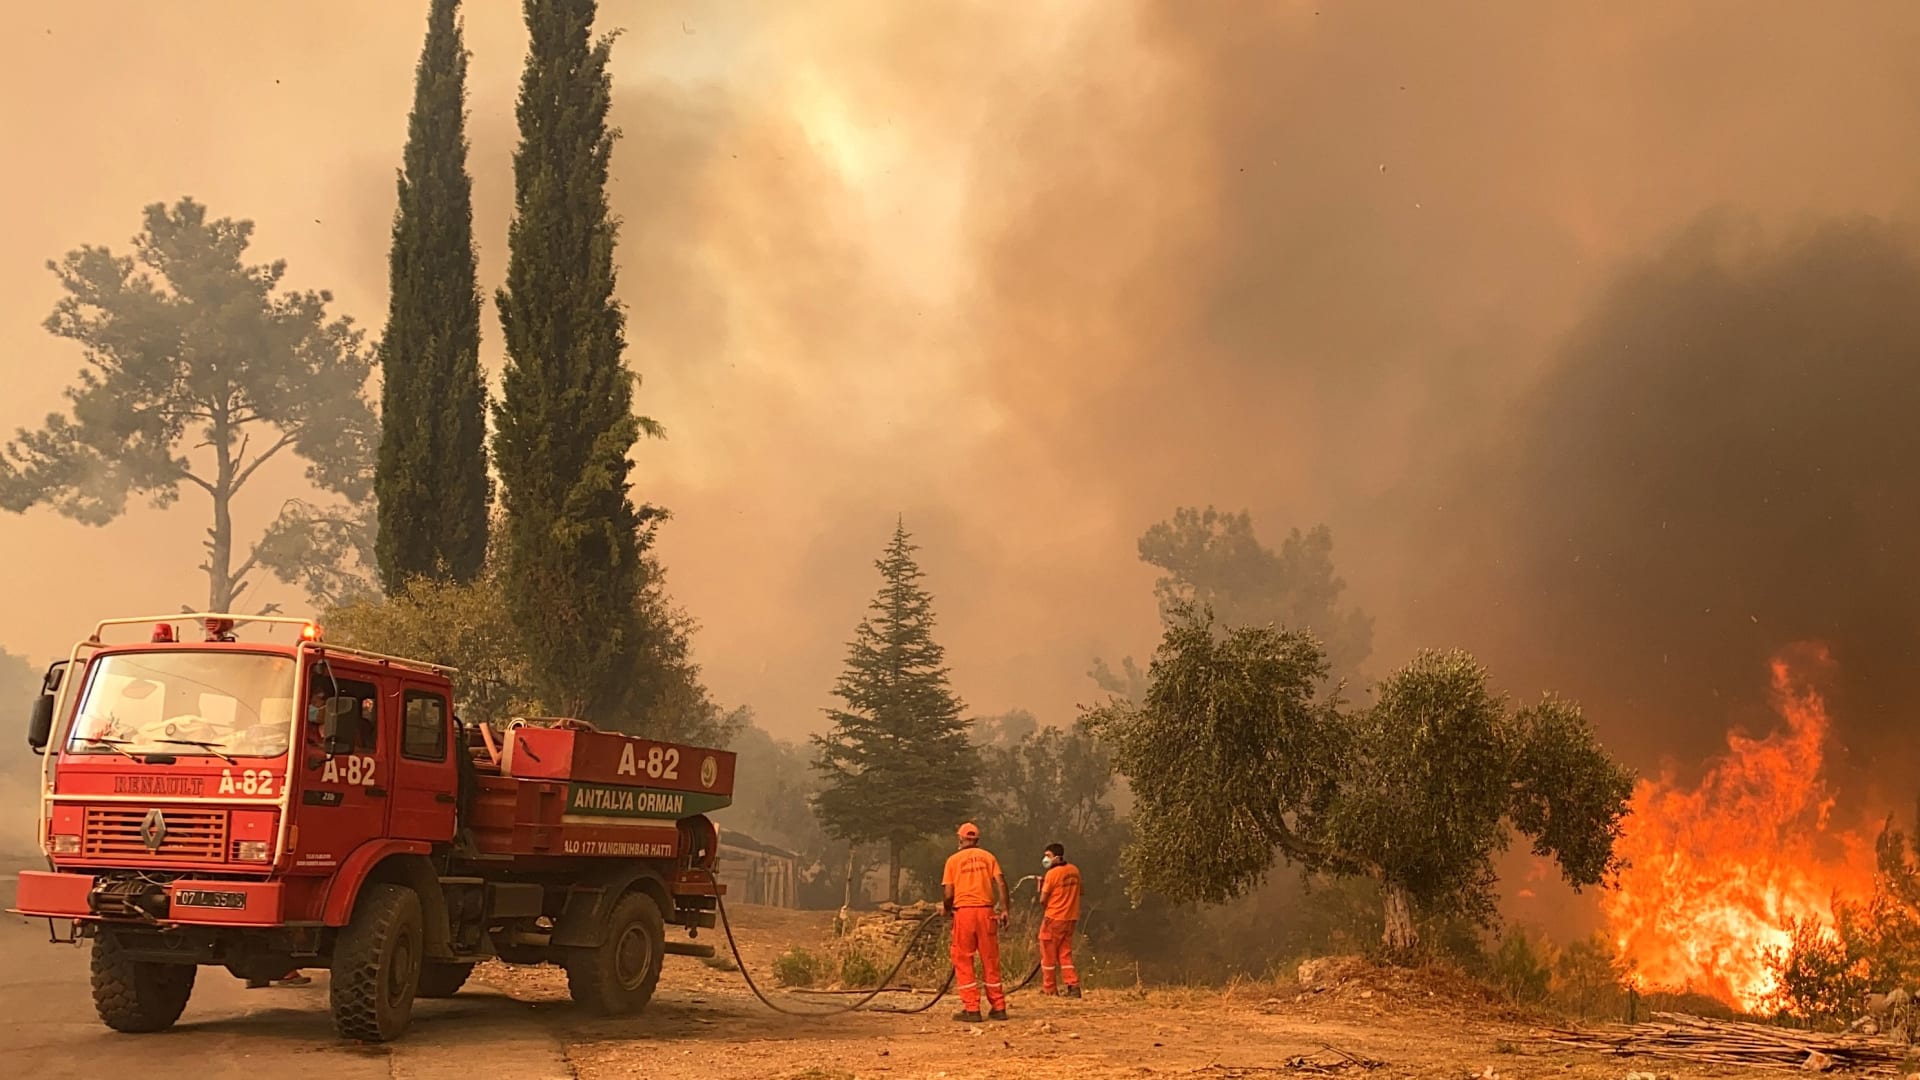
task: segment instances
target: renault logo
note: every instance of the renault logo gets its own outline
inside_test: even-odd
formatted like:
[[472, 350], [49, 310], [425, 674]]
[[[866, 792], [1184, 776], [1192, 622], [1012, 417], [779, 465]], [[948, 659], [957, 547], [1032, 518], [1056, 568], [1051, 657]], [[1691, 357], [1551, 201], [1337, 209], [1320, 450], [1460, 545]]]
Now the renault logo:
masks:
[[156, 808], [149, 811], [143, 821], [139, 831], [140, 838], [149, 851], [157, 853], [164, 842], [167, 834], [166, 820], [160, 810]]

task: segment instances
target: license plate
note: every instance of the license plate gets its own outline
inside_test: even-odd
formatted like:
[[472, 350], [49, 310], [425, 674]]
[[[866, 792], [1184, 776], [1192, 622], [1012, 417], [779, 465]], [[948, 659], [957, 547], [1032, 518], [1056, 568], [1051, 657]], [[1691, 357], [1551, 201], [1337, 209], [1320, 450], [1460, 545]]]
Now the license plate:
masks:
[[191, 890], [175, 890], [173, 894], [173, 904], [181, 906], [229, 909], [243, 909], [246, 905], [246, 894], [242, 892]]

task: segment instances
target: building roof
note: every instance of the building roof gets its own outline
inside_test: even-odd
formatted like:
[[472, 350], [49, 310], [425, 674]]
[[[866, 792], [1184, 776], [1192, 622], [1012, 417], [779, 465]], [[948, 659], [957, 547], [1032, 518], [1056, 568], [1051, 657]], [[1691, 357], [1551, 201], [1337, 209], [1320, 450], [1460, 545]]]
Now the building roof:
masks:
[[762, 842], [744, 833], [722, 828], [720, 846], [723, 857], [730, 850], [798, 860], [800, 856], [795, 852]]

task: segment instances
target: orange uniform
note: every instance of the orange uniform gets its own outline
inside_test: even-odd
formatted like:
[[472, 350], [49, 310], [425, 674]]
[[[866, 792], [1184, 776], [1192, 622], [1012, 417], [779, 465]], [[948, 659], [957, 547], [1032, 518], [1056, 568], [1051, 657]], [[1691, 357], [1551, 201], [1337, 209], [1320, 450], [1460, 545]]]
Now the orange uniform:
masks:
[[1056, 993], [1056, 969], [1067, 987], [1074, 988], [1079, 985], [1072, 954], [1072, 937], [1081, 912], [1082, 881], [1078, 867], [1062, 862], [1048, 870], [1042, 882], [1044, 909], [1039, 934], [1043, 994]]
[[1004, 881], [1000, 865], [990, 852], [977, 846], [960, 849], [946, 861], [942, 886], [951, 886], [954, 909], [951, 955], [956, 975], [956, 984], [966, 1012], [980, 1011], [980, 983], [975, 980], [973, 959], [976, 952], [980, 956], [988, 1002], [995, 1011], [1007, 1008], [1001, 973], [997, 932], [993, 911], [995, 881]]

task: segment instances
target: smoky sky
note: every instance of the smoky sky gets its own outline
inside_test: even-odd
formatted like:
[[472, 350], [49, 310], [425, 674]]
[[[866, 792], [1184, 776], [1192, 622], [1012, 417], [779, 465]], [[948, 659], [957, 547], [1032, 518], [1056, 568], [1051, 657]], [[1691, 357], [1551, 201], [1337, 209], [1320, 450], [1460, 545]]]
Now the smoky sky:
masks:
[[[1463, 504], [1497, 522], [1496, 557], [1468, 576], [1524, 613], [1527, 641], [1506, 644], [1528, 668], [1603, 711], [1618, 734], [1686, 759], [1716, 749], [1718, 719], [1765, 731], [1770, 721], [1762, 674], [1770, 657], [1798, 640], [1825, 643], [1836, 661], [1836, 681], [1827, 687], [1845, 757], [1890, 781], [1917, 761], [1909, 737], [1916, 711], [1906, 676], [1920, 638], [1920, 575], [1909, 539], [1920, 526], [1920, 493], [1911, 476], [1920, 448], [1920, 249], [1912, 232], [1871, 220], [1835, 220], [1770, 237], [1747, 219], [1715, 214], [1624, 271], [1560, 347], [1557, 364], [1522, 402], [1518, 427], [1483, 463]], [[1888, 791], [1902, 808], [1915, 791]]]
[[[602, 3], [614, 44], [618, 260], [639, 407], [669, 432], [635, 450], [635, 494], [673, 511], [658, 543], [675, 595], [702, 623], [695, 650], [723, 702], [751, 704], [782, 735], [814, 729], [897, 514], [918, 538], [958, 690], [975, 712], [1025, 707], [1058, 724], [1092, 696], [1091, 657], [1146, 656], [1156, 633], [1151, 571], [1135, 559], [1136, 536], [1183, 504], [1249, 509], [1268, 540], [1325, 521], [1353, 599], [1376, 616], [1375, 675], [1426, 645], [1476, 648], [1510, 691], [1573, 693], [1637, 767], [1713, 749], [1729, 721], [1756, 723], [1768, 652], [1803, 637], [1831, 638], [1841, 681], [1835, 721], [1860, 756], [1892, 745], [1914, 577], [1898, 558], [1913, 499], [1899, 484], [1915, 400], [1904, 316], [1919, 169], [1920, 9], [1886, 1], [1832, 13], [1789, 2], [1685, 5], [1080, 2], [1024, 8], [956, 0], [926, 4]], [[373, 0], [303, 8], [211, 3], [190, 24], [155, 11], [9, 13], [0, 66], [13, 164], [0, 183], [22, 214], [0, 246], [0, 428], [36, 423], [79, 361], [38, 327], [55, 298], [41, 262], [85, 241], [124, 245], [142, 204], [193, 193], [218, 212], [257, 220], [256, 248], [376, 331], [385, 306], [385, 255], [423, 7]], [[0, 518], [0, 645], [38, 657], [65, 647], [94, 617], [198, 596], [195, 502], [91, 531], [42, 514]], [[470, 128], [482, 289], [490, 297], [503, 267], [516, 82], [525, 44], [516, 4], [469, 4]], [[255, 521], [298, 485], [296, 468], [245, 512]], [[497, 316], [482, 324], [487, 363], [499, 364]]]

